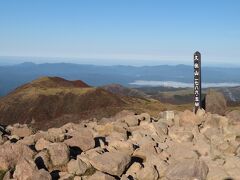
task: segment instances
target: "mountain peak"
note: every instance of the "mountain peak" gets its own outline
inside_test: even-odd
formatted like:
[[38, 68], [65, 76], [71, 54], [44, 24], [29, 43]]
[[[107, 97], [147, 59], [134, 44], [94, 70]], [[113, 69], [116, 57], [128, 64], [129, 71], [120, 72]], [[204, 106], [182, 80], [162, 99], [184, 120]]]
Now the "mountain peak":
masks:
[[81, 88], [90, 87], [89, 85], [84, 82], [80, 80], [78, 80], [72, 81], [68, 80], [58, 77], [52, 77], [44, 76], [32, 81], [30, 84], [33, 86], [50, 88], [61, 87], [74, 87]]
[[56, 125], [56, 120], [59, 125], [70, 120], [65, 118], [65, 116], [70, 117], [71, 121], [79, 121], [79, 119], [87, 118], [92, 116], [92, 114], [103, 111], [105, 114], [112, 113], [123, 107], [125, 103], [120, 97], [100, 88], [91, 87], [82, 81], [78, 80], [74, 81], [70, 81], [59, 77], [41, 77], [33, 81], [18, 88], [0, 100], [0, 122], [4, 124], [25, 123], [29, 124], [34, 120], [34, 127], [41, 128], [50, 127]]

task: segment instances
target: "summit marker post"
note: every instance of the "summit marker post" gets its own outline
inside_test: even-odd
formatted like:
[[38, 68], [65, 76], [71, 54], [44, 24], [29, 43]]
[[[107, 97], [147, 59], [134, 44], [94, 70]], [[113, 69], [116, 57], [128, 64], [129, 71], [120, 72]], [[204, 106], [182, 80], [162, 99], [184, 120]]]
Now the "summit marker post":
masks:
[[201, 97], [201, 55], [198, 51], [194, 53], [194, 105], [195, 107], [194, 110], [196, 114], [197, 110], [202, 108]]

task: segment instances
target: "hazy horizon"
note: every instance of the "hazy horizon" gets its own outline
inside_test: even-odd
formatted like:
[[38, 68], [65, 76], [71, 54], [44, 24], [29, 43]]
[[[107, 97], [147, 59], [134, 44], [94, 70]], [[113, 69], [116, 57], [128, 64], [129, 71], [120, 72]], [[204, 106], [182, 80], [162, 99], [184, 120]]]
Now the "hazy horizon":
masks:
[[[176, 61], [172, 61], [162, 60], [160, 62], [155, 60], [140, 60], [137, 62], [124, 59], [123, 60], [119, 59], [92, 59], [84, 58], [86, 59], [74, 58], [70, 58], [50, 57], [26, 57], [6, 56], [0, 56], [0, 66], [11, 65], [15, 65], [25, 63], [33, 63], [37, 64], [52, 63], [67, 63], [88, 65], [111, 66], [117, 65], [132, 66], [149, 66], [168, 65], [172, 66], [179, 65], [187, 65], [192, 66], [194, 62], [190, 59], [191, 60], [183, 60], [180, 62]], [[205, 67], [215, 67], [232, 68], [236, 68], [240, 67], [240, 62], [239, 64], [229, 63], [230, 62], [222, 63], [209, 63], [203, 59], [202, 62], [202, 66]]]

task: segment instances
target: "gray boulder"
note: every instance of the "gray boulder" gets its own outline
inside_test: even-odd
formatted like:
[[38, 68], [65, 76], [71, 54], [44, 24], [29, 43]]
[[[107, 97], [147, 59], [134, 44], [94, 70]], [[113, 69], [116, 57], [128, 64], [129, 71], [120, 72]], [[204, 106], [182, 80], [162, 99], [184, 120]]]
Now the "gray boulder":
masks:
[[0, 170], [7, 170], [10, 168], [14, 168], [14, 167], [16, 164], [22, 157], [31, 159], [34, 155], [34, 153], [28, 146], [21, 144], [5, 144], [0, 146]]
[[110, 175], [121, 176], [124, 171], [128, 165], [131, 159], [129, 155], [125, 153], [114, 151], [116, 152], [107, 152], [94, 157], [94, 158], [90, 160], [90, 162], [94, 168], [95, 168], [100, 171], [110, 174]]
[[48, 146], [48, 151], [50, 156], [50, 160], [51, 160], [53, 166], [61, 166], [67, 164], [67, 163], [69, 160], [69, 155], [70, 153], [68, 147], [63, 143], [53, 143]]
[[51, 180], [51, 176], [46, 170], [42, 169], [38, 170], [35, 164], [32, 160], [22, 158], [17, 164], [15, 168], [15, 170], [13, 176], [15, 179], [24, 180], [36, 180], [34, 179], [41, 180]]
[[223, 94], [220, 92], [215, 91], [210, 89], [207, 93], [205, 99], [205, 107], [206, 111], [211, 113], [214, 114], [225, 115], [226, 110], [227, 106], [227, 103], [225, 98]]
[[240, 111], [238, 110], [234, 110], [228, 113], [226, 114], [228, 115], [226, 115], [229, 120], [229, 123], [235, 125], [240, 124]]
[[86, 151], [90, 149], [94, 148], [95, 144], [95, 143], [94, 139], [93, 134], [89, 129], [85, 128], [82, 128], [78, 130], [67, 134], [73, 137], [71, 138], [66, 140], [63, 142], [69, 146], [74, 146], [79, 147], [82, 151]]

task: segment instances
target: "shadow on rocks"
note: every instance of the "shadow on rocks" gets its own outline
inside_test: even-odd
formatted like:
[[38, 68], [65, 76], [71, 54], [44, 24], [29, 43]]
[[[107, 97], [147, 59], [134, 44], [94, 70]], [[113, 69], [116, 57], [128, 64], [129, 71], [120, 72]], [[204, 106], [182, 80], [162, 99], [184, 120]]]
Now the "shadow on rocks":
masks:
[[[132, 155], [131, 160], [128, 166], [125, 170], [123, 174], [126, 174], [126, 172], [128, 169], [128, 167], [132, 166], [132, 164], [136, 163], [134, 162], [138, 163], [143, 167], [145, 166], [143, 164], [144, 160], [142, 158], [134, 156], [133, 157]], [[129, 176], [128, 175], [128, 179], [130, 180], [135, 179], [133, 177]]]
[[100, 142], [101, 140], [104, 144], [104, 145], [108, 146], [108, 142], [107, 142], [105, 137], [96, 137], [94, 138], [95, 144], [95, 148], [100, 146]]
[[129, 166], [130, 166], [134, 163], [136, 162], [140, 164], [141, 164], [142, 168], [143, 166], [143, 162], [144, 160], [142, 158], [134, 156], [132, 156], [131, 159]]
[[70, 159], [75, 159], [76, 161], [77, 156], [81, 154], [82, 152], [82, 151], [79, 147], [75, 146], [71, 146], [69, 147], [70, 153]]
[[60, 177], [59, 173], [61, 172], [59, 170], [55, 170], [50, 173], [50, 174], [52, 178], [52, 180], [58, 180]]
[[12, 143], [16, 143], [18, 140], [15, 138], [13, 138], [9, 141]]
[[35, 163], [38, 169], [45, 169], [47, 172], [48, 170], [45, 164], [43, 159], [41, 158], [43, 157], [38, 157], [35, 159]]

